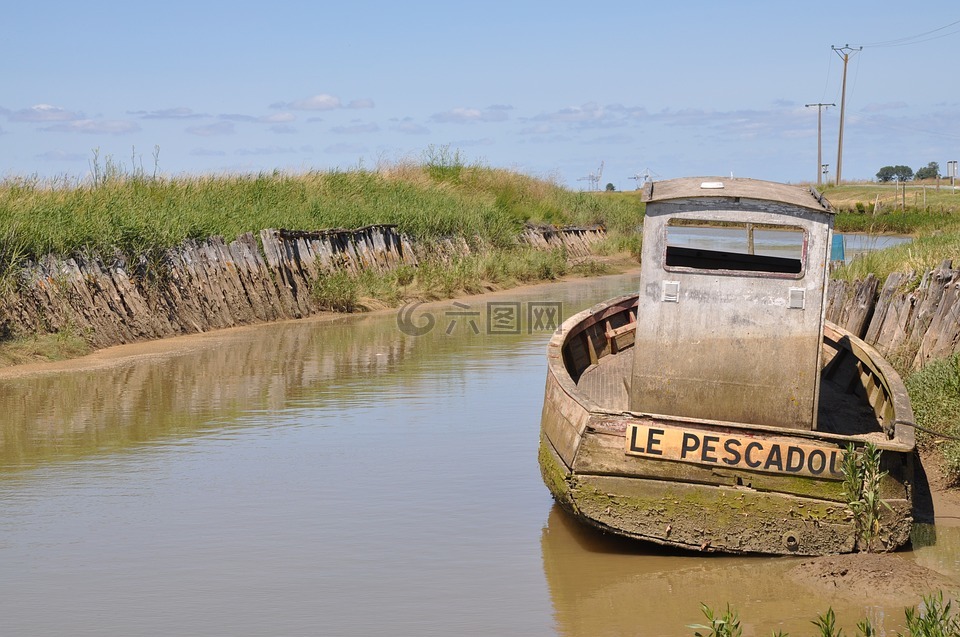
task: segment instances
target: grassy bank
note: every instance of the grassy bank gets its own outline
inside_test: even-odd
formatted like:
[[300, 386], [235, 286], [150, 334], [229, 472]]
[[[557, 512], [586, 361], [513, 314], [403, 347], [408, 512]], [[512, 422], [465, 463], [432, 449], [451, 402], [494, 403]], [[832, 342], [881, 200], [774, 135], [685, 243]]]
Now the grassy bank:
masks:
[[892, 272], [916, 271], [918, 278], [922, 272], [936, 267], [945, 259], [960, 259], [960, 195], [944, 185], [937, 191], [935, 183], [908, 185], [905, 196], [892, 185], [865, 183], [826, 187], [823, 191], [838, 212], [835, 221], [835, 231], [846, 233], [892, 234], [914, 236], [911, 243], [867, 254], [835, 272], [833, 277], [849, 280], [861, 279], [871, 272], [882, 280]]
[[642, 215], [642, 206], [637, 199], [605, 198], [598, 193], [572, 192], [553, 183], [512, 172], [465, 164], [456, 152], [435, 151], [421, 164], [394, 164], [381, 169], [195, 178], [155, 178], [136, 171], [129, 173], [114, 169], [90, 182], [77, 185], [31, 179], [8, 179], [0, 184], [0, 237], [5, 247], [1, 267], [50, 254], [65, 256], [88, 251], [108, 253], [117, 247], [129, 256], [161, 251], [189, 238], [200, 239], [219, 234], [229, 241], [243, 233], [268, 228], [306, 230], [359, 227], [371, 224], [396, 224], [402, 231], [418, 239], [458, 234], [500, 248], [510, 248], [524, 223], [604, 224], [613, 235], [632, 232]]
[[[540, 252], [518, 243], [517, 237], [526, 224], [604, 225], [608, 238], [597, 249], [602, 254], [639, 253], [639, 232], [644, 208], [637, 196], [618, 196], [570, 191], [548, 180], [464, 162], [458, 152], [431, 147], [420, 163], [398, 163], [365, 170], [170, 178], [147, 175], [141, 170], [127, 170], [108, 159], [105, 166], [94, 164], [93, 177], [83, 182], [14, 178], [0, 182], [0, 290], [13, 291], [19, 266], [50, 254], [65, 257], [97, 253], [109, 260], [118, 250], [131, 261], [148, 263], [152, 269], [163, 269], [163, 252], [187, 239], [202, 240], [215, 235], [230, 241], [242, 234], [268, 228], [311, 230], [393, 224], [416, 242], [427, 243], [440, 237], [461, 236], [473, 248], [473, 254], [444, 263], [422, 262], [419, 266], [385, 274], [329, 275], [315, 282], [313, 293], [323, 307], [341, 312], [398, 305], [409, 299], [437, 299], [559, 277], [572, 272], [602, 273], [603, 266], [569, 263], [562, 252]], [[32, 334], [13, 343], [14, 352], [0, 352], [0, 359], [57, 358], [56, 343], [75, 343], [69, 334], [41, 344]]]
[[949, 185], [949, 180], [943, 180], [939, 187], [934, 179], [924, 182], [908, 182], [905, 188], [901, 185], [870, 182], [851, 183], [838, 186], [831, 185], [823, 187], [821, 191], [827, 198], [838, 212], [866, 213], [871, 215], [890, 214], [912, 210], [937, 215], [955, 215], [960, 213], [960, 189], [954, 191]]
[[882, 281], [892, 272], [914, 272], [917, 282], [925, 271], [937, 268], [946, 258], [960, 264], [960, 228], [941, 230], [931, 235], [915, 237], [912, 242], [873, 252], [860, 256], [833, 273], [834, 278], [841, 278], [850, 281], [863, 278], [868, 274], [872, 273]]
[[569, 274], [596, 275], [613, 272], [613, 268], [604, 262], [591, 260], [571, 264], [561, 250], [543, 251], [530, 248], [513, 249], [507, 259], [501, 251], [491, 251], [457, 258], [449, 263], [427, 262], [416, 267], [406, 266], [383, 273], [366, 271], [357, 276], [342, 272], [329, 273], [315, 280], [312, 292], [322, 308], [330, 311], [349, 312], [395, 307], [411, 300], [438, 300], [464, 294], [476, 294], [528, 283], [555, 280]]
[[[918, 427], [917, 436], [918, 443], [924, 451], [939, 453], [943, 459], [943, 467], [947, 477], [953, 485], [960, 484], [960, 353], [947, 358], [931, 362], [920, 370], [906, 377], [905, 381]], [[940, 432], [952, 438], [945, 438], [931, 432]]]

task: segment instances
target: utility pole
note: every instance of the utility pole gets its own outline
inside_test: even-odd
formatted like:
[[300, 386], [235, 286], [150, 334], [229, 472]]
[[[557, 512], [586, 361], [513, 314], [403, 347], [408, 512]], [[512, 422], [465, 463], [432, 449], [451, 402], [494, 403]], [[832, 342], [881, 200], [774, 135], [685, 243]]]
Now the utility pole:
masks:
[[817, 183], [818, 187], [822, 185], [822, 175], [824, 172], [824, 166], [822, 162], [822, 111], [824, 107], [831, 106], [837, 106], [833, 103], [828, 104], [824, 103], [817, 103], [813, 104], [806, 104], [805, 107], [818, 107], [818, 156], [817, 163], [818, 167], [817, 172]]
[[845, 101], [847, 70], [847, 65], [852, 54], [862, 50], [862, 46], [855, 49], [846, 44], [842, 47], [831, 46], [831, 48], [843, 59], [844, 65], [843, 69], [842, 90], [840, 114], [838, 150], [838, 157], [835, 174], [836, 174], [836, 184], [840, 185], [841, 180], [842, 164], [843, 133], [844, 127]]

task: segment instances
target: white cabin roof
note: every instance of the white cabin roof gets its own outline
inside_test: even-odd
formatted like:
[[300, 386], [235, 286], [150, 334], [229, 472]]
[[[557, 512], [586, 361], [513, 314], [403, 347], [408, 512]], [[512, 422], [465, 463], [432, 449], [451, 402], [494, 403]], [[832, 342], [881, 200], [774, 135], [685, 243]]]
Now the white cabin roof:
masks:
[[681, 199], [712, 197], [721, 198], [741, 198], [781, 202], [825, 213], [831, 214], [835, 212], [829, 202], [816, 189], [773, 182], [743, 178], [701, 177], [692, 177], [652, 182], [648, 182], [643, 188], [642, 202], [656, 202]]

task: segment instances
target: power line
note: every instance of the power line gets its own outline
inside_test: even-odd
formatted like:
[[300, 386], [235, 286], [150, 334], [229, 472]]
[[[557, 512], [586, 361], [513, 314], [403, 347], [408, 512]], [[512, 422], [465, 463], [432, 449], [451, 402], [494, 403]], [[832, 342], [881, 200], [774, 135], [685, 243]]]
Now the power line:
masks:
[[829, 87], [831, 73], [833, 62], [833, 58], [831, 54], [828, 59], [828, 65], [826, 77], [823, 92], [821, 97], [821, 101], [824, 101]]
[[861, 48], [875, 48], [904, 46], [921, 43], [959, 33], [960, 29], [928, 38], [926, 37], [954, 26], [960, 25], [960, 19], [951, 23], [926, 32], [911, 36], [882, 42], [863, 44]]
[[842, 47], [831, 46], [831, 48], [840, 56], [844, 63], [842, 84], [840, 114], [837, 164], [835, 173], [837, 186], [841, 185], [842, 159], [843, 140], [844, 126], [845, 104], [847, 77], [847, 66], [852, 52], [854, 54], [862, 50], [862, 47], [858, 48], [853, 48], [846, 44]]

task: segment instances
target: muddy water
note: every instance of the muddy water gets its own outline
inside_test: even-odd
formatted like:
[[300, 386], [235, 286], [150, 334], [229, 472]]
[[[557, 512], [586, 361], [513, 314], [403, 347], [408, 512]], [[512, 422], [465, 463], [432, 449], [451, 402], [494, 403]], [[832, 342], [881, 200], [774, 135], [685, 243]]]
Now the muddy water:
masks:
[[[700, 622], [699, 603], [736, 605], [745, 620], [745, 635], [767, 635], [777, 627], [799, 636], [811, 633], [811, 619], [831, 605], [852, 622], [870, 612], [895, 628], [903, 610], [801, 588], [784, 577], [797, 560], [692, 556], [627, 544], [583, 529], [555, 508], [539, 476], [536, 459], [550, 303], [561, 303], [565, 315], [633, 288], [631, 277], [610, 277], [416, 309], [406, 330], [434, 321], [434, 328], [420, 337], [402, 333], [393, 314], [279, 324], [188, 339], [143, 356], [141, 348], [92, 369], [3, 378], [0, 388], [0, 635], [692, 635], [687, 625]], [[910, 558], [947, 573], [960, 573], [960, 536], [943, 528], [936, 544]]]

